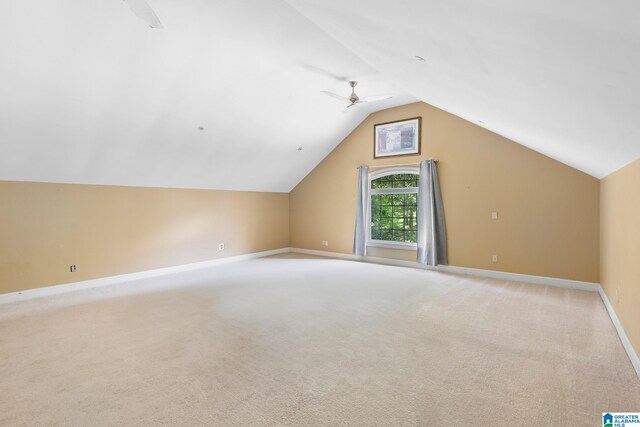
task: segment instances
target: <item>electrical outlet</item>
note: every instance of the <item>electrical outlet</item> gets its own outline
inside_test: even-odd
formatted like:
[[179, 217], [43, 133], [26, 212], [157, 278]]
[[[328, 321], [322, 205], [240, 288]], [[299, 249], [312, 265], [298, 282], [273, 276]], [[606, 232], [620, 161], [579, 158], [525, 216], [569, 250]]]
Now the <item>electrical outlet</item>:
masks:
[[323, 240], [322, 242], [322, 246], [328, 246], [329, 244], [330, 243], [326, 240]]
[[218, 245], [218, 249], [221, 251], [223, 251], [225, 248], [225, 244], [223, 243], [219, 243]]
[[493, 220], [497, 220], [498, 218], [498, 213], [499, 212], [495, 211], [491, 213], [491, 219]]
[[492, 262], [497, 263], [498, 261], [498, 255], [492, 255]]
[[76, 265], [70, 265], [70, 269], [69, 267], [70, 272], [75, 272], [76, 270]]

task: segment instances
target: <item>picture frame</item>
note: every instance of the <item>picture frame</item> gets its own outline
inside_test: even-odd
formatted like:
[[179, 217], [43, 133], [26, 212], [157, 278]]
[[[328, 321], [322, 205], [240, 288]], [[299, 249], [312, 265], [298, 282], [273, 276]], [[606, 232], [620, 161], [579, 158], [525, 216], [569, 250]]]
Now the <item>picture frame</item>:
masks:
[[419, 155], [421, 151], [421, 116], [412, 118], [377, 124], [374, 125], [374, 159], [389, 157]]

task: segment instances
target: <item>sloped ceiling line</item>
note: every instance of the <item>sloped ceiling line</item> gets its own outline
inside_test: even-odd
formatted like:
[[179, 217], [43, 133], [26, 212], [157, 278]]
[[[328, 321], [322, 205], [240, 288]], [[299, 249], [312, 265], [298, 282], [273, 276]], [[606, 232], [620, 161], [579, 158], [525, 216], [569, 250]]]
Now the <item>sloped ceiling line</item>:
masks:
[[[512, 2], [505, 0], [474, 1], [468, 0], [389, 1], [287, 0], [289, 4], [395, 84], [425, 102], [450, 112], [600, 179], [640, 156], [640, 122], [635, 119], [640, 112], [640, 81], [629, 73], [640, 65], [640, 28], [632, 17], [640, 14], [640, 3], [628, 0], [604, 4], [595, 0], [559, 2]], [[420, 63], [415, 60], [415, 55], [423, 56], [427, 61]]]

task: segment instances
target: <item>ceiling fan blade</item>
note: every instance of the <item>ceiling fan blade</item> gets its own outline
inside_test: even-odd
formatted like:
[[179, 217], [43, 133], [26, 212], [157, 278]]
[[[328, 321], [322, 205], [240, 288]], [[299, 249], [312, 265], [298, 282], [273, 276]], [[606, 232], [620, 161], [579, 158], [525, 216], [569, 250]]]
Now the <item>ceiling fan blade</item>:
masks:
[[359, 100], [359, 102], [372, 102], [384, 100], [389, 99], [393, 97], [393, 95], [389, 94], [385, 94], [383, 95], [376, 95], [367, 97]]
[[323, 93], [327, 95], [336, 99], [338, 99], [345, 102], [351, 103], [351, 102], [348, 98], [335, 94], [331, 92], [325, 91], [320, 91]]
[[349, 104], [343, 111], [342, 113], [345, 114], [349, 112], [351, 108], [352, 107], [356, 105], [358, 103], [356, 102]]
[[148, 26], [152, 28], [160, 29], [164, 28], [162, 24], [157, 16], [153, 10], [145, 0], [122, 0], [126, 3], [136, 16], [147, 23]]

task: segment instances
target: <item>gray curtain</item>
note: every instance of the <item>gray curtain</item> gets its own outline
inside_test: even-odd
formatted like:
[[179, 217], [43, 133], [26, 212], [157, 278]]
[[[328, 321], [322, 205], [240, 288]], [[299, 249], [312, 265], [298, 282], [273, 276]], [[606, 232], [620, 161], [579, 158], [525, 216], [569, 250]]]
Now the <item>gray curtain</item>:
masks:
[[353, 251], [355, 255], [364, 256], [366, 255], [366, 235], [367, 227], [368, 205], [368, 195], [369, 191], [368, 174], [369, 166], [360, 166], [358, 169], [358, 184], [357, 201], [356, 218], [354, 238], [354, 247]]
[[447, 265], [446, 242], [446, 236], [444, 212], [437, 170], [437, 162], [432, 160], [427, 160], [420, 163], [420, 171], [418, 188], [417, 227], [417, 261], [420, 263], [434, 266], [440, 264]]

